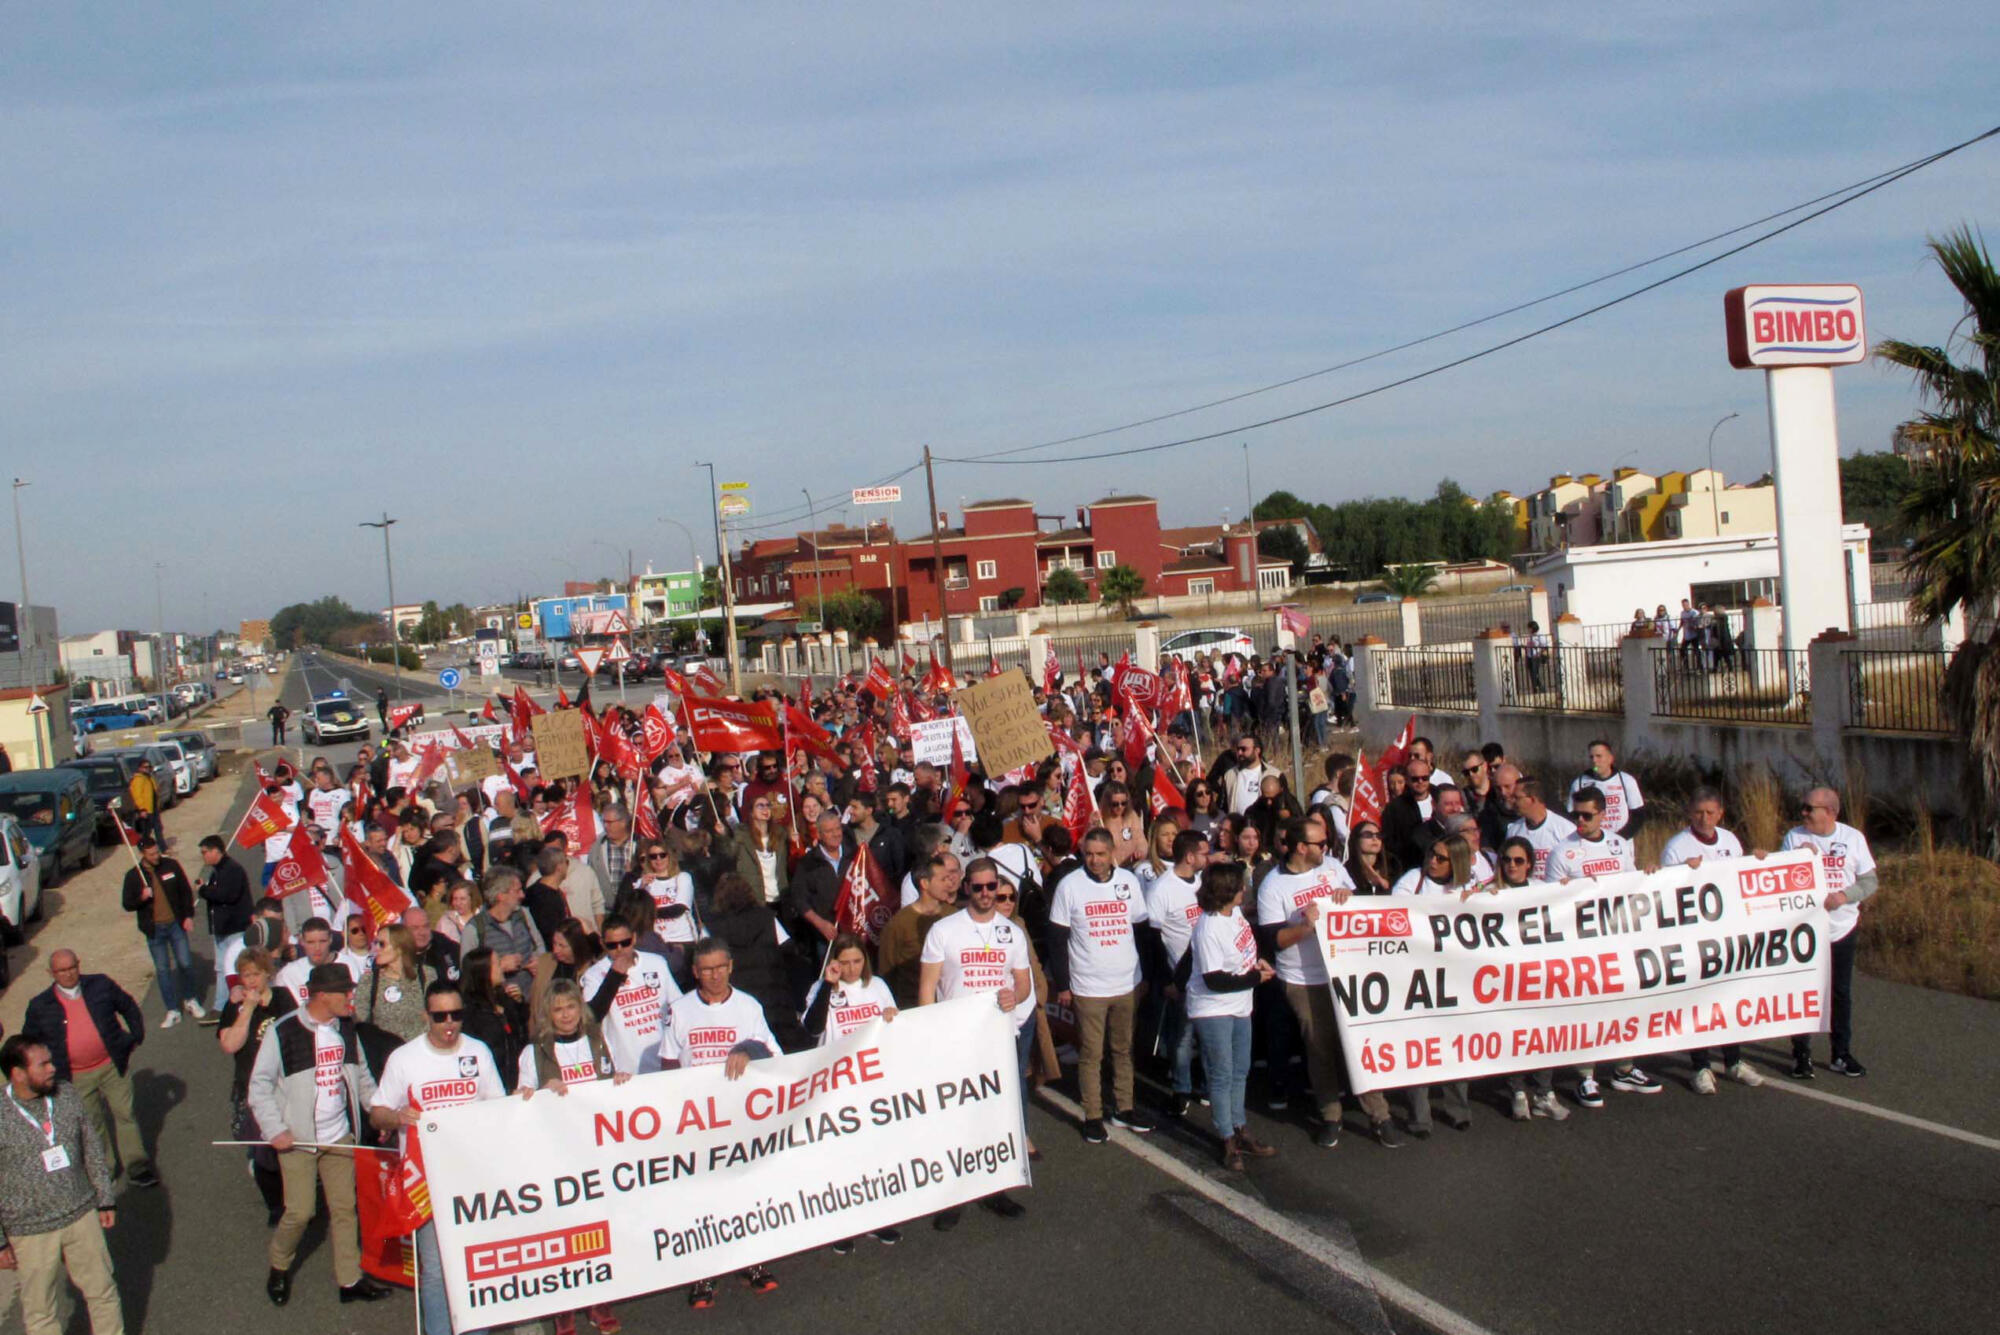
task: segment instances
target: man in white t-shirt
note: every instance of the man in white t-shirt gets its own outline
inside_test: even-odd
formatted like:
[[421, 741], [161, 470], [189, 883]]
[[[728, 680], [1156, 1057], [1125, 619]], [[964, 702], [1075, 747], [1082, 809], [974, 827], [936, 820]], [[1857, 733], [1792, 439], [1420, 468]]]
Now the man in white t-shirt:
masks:
[[1592, 741], [1588, 749], [1590, 769], [1572, 782], [1570, 789], [1571, 801], [1584, 787], [1595, 787], [1603, 796], [1606, 807], [1602, 826], [1609, 834], [1630, 836], [1635, 833], [1645, 810], [1637, 779], [1617, 768], [1616, 755], [1607, 741]]
[[599, 1018], [605, 1042], [617, 1071], [639, 1072], [644, 1055], [657, 1047], [667, 1008], [682, 995], [663, 956], [637, 949], [637, 939], [630, 926], [614, 916], [603, 928], [605, 955], [591, 965], [578, 980], [592, 1012]]
[[1524, 838], [1535, 851], [1534, 880], [1548, 880], [1549, 859], [1558, 845], [1577, 831], [1571, 820], [1547, 807], [1543, 787], [1538, 779], [1524, 776], [1516, 783], [1514, 797], [1517, 816], [1507, 827], [1507, 836]]
[[779, 1054], [782, 1049], [769, 1028], [762, 1005], [753, 997], [732, 987], [733, 958], [726, 944], [711, 938], [695, 944], [689, 957], [698, 990], [682, 994], [668, 1009], [657, 1051], [657, 1064], [660, 1069], [722, 1065], [727, 1079], [740, 1078], [751, 1060]]
[[[1604, 831], [1605, 799], [1597, 789], [1587, 786], [1577, 790], [1572, 800], [1573, 833], [1555, 846], [1547, 859], [1545, 879], [1561, 882], [1600, 878], [1637, 870], [1636, 855], [1630, 842], [1621, 836]], [[1615, 1066], [1610, 1083], [1616, 1091], [1654, 1095], [1664, 1089], [1660, 1081], [1628, 1061]], [[1579, 1083], [1575, 1098], [1583, 1107], [1603, 1107], [1602, 1089], [1594, 1077], [1594, 1064], [1576, 1067]]]
[[[440, 979], [425, 989], [426, 1033], [393, 1050], [386, 1062], [368, 1116], [378, 1131], [397, 1131], [404, 1147], [424, 1113], [478, 1101], [505, 1098], [505, 1087], [494, 1055], [482, 1041], [463, 1035], [465, 1003], [456, 985]], [[418, 1299], [424, 1331], [451, 1331], [451, 1322], [434, 1220], [420, 1227], [415, 1236], [418, 1265]]]
[[[1831, 945], [1830, 1069], [1852, 1079], [1867, 1073], [1851, 1052], [1852, 1024], [1852, 983], [1860, 903], [1875, 893], [1877, 886], [1876, 864], [1864, 834], [1839, 821], [1840, 797], [1831, 788], [1816, 788], [1806, 795], [1800, 825], [1787, 832], [1781, 846], [1785, 851], [1810, 848], [1819, 854]], [[1790, 1075], [1796, 1079], [1814, 1079], [1810, 1034], [1800, 1034], [1792, 1039], [1794, 1065]]]
[[311, 917], [300, 928], [297, 939], [302, 955], [280, 969], [274, 981], [274, 987], [291, 992], [297, 1005], [304, 1005], [309, 995], [309, 980], [312, 969], [323, 963], [347, 963], [336, 956], [333, 929], [325, 919]]
[[[1329, 904], [1344, 905], [1355, 889], [1343, 865], [1327, 858], [1328, 832], [1319, 817], [1286, 820], [1277, 833], [1279, 863], [1263, 876], [1256, 889], [1254, 922], [1261, 954], [1271, 959], [1306, 1046], [1308, 1071], [1321, 1120], [1313, 1142], [1324, 1149], [1337, 1146], [1341, 1121], [1341, 1094], [1347, 1082], [1324, 959], [1312, 938], [1321, 912]], [[1380, 1090], [1356, 1096], [1370, 1123], [1370, 1135], [1385, 1148], [1397, 1148], [1403, 1143], [1394, 1126], [1386, 1098]]]
[[[1008, 1013], [1016, 1032], [1017, 1060], [1024, 1116], [1026, 1111], [1028, 1059], [1036, 1030], [1029, 1022], [1033, 1009], [1019, 1004], [1021, 998], [1034, 994], [1026, 931], [1013, 920], [997, 912], [997, 897], [1004, 882], [1000, 865], [991, 857], [978, 857], [966, 865], [963, 882], [969, 905], [937, 921], [925, 937], [920, 958], [918, 1004], [927, 1005], [971, 995], [991, 994], [1001, 1011]], [[980, 1199], [979, 1204], [1005, 1219], [1025, 1215], [1026, 1208], [1002, 1191]], [[934, 1226], [946, 1231], [956, 1223], [959, 1212], [955, 1206], [936, 1216]]]
[[[1201, 914], [1196, 898], [1202, 874], [1209, 860], [1208, 837], [1200, 831], [1185, 830], [1176, 835], [1172, 850], [1173, 862], [1149, 883], [1145, 890], [1148, 914], [1157, 931], [1162, 954], [1158, 976], [1169, 981], [1190, 947], [1192, 935]], [[1166, 1054], [1170, 1070], [1169, 1115], [1184, 1117], [1192, 1100], [1192, 1061], [1196, 1037], [1187, 1016], [1185, 991], [1169, 982], [1163, 984], [1160, 1043]]]
[[1075, 1007], [1078, 1031], [1078, 1075], [1084, 1112], [1083, 1137], [1090, 1144], [1108, 1140], [1103, 1107], [1103, 1064], [1107, 1041], [1110, 1049], [1114, 1099], [1112, 1122], [1142, 1135], [1155, 1129], [1153, 1118], [1136, 1108], [1131, 1045], [1142, 966], [1137, 931], [1151, 922], [1137, 880], [1129, 870], [1115, 866], [1115, 840], [1101, 826], [1085, 834], [1081, 866], [1064, 877], [1055, 888], [1050, 909], [1049, 981], [1059, 1003]]
[[314, 776], [314, 788], [306, 795], [306, 808], [310, 815], [310, 821], [321, 833], [321, 852], [338, 855], [337, 833], [353, 798], [350, 790], [337, 784], [330, 768], [317, 770]]
[[[1661, 867], [1698, 867], [1707, 859], [1743, 858], [1745, 852], [1737, 836], [1722, 826], [1724, 806], [1720, 792], [1703, 786], [1695, 790], [1687, 805], [1687, 827], [1668, 838], [1661, 855]], [[1720, 1048], [1726, 1075], [1732, 1080], [1751, 1087], [1763, 1084], [1761, 1075], [1743, 1059], [1741, 1045], [1727, 1044]], [[1718, 1088], [1711, 1066], [1711, 1050], [1702, 1047], [1688, 1053], [1693, 1068], [1692, 1087], [1696, 1094], [1714, 1095]]]

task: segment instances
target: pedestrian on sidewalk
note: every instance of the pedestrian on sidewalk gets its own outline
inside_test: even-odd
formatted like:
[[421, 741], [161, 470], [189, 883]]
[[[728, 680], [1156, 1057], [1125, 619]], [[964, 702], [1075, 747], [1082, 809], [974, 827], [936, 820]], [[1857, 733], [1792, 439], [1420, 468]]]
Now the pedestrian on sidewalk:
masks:
[[207, 1014], [198, 999], [189, 946], [193, 928], [194, 893], [191, 881], [177, 860], [163, 857], [158, 838], [144, 835], [139, 842], [139, 863], [125, 874], [122, 906], [135, 914], [136, 925], [147, 940], [166, 1012], [159, 1027], [167, 1029], [179, 1024], [182, 1011], [198, 1021]]
[[0, 1071], [6, 1075], [14, 1115], [0, 1120], [0, 1269], [18, 1270], [24, 1329], [28, 1335], [59, 1335], [63, 1328], [62, 1281], [65, 1273], [88, 1305], [92, 1335], [123, 1335], [122, 1308], [103, 1232], [114, 1226], [113, 1174], [101, 1136], [86, 1118], [77, 1092], [61, 1083], [48, 1045], [18, 1034], [0, 1044]]
[[82, 975], [79, 955], [69, 948], [56, 948], [49, 957], [53, 986], [29, 1000], [22, 1032], [48, 1048], [58, 1076], [92, 1112], [100, 1137], [114, 1144], [129, 1182], [142, 1187], [158, 1186], [159, 1179], [147, 1154], [133, 1114], [133, 1096], [128, 1071], [132, 1053], [144, 1040], [144, 1020], [138, 1003], [106, 974]]
[[281, 747], [286, 745], [288, 721], [292, 712], [280, 701], [273, 704], [267, 713], [271, 726], [271, 745]]

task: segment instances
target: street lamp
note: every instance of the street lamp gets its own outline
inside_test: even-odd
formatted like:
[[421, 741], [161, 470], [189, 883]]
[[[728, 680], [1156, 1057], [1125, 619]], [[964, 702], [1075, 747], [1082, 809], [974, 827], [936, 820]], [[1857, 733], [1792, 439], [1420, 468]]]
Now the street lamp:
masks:
[[1738, 412], [1732, 412], [1718, 420], [1712, 427], [1708, 436], [1707, 449], [1708, 469], [1710, 473], [1710, 483], [1712, 518], [1715, 537], [1720, 537], [1719, 502], [1716, 485], [1717, 477], [1714, 465], [1713, 443], [1715, 436], [1721, 425], [1740, 416]]
[[155, 562], [153, 567], [156, 579], [156, 640], [154, 654], [154, 671], [156, 690], [159, 695], [163, 722], [171, 720], [166, 679], [162, 582], [163, 563]]
[[385, 511], [381, 522], [363, 521], [357, 526], [379, 529], [383, 535], [388, 594], [388, 619], [392, 642], [392, 667], [397, 703], [401, 701], [399, 628], [396, 613], [393, 579], [393, 566], [389, 531], [393, 524], [399, 521], [388, 516]]
[[823, 575], [821, 567], [820, 538], [816, 528], [815, 504], [808, 490], [802, 489], [808, 505], [809, 531], [813, 533], [813, 543], [818, 620], [822, 634], [826, 631], [824, 607]]
[[728, 550], [724, 540], [713, 462], [695, 462], [692, 467], [707, 469], [711, 486], [711, 511], [715, 526], [715, 534], [724, 600], [727, 655], [730, 669], [732, 693], [741, 696], [740, 663], [735, 620], [735, 606]]

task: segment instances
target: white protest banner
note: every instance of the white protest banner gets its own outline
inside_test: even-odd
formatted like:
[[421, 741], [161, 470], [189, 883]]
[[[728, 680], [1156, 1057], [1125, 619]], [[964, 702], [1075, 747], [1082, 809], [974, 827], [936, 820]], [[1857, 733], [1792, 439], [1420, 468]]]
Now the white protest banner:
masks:
[[1729, 860], [1471, 895], [1353, 897], [1344, 906], [1322, 901], [1317, 939], [1327, 969], [1349, 1077], [1356, 1093], [1746, 1042], [1826, 1029], [1830, 947], [1820, 871], [1811, 852]]
[[439, 747], [449, 750], [460, 749], [460, 735], [473, 744], [494, 747], [503, 745], [507, 729], [501, 725], [477, 725], [459, 728], [450, 727], [416, 732], [406, 738], [413, 754], [419, 754], [427, 747]]
[[962, 715], [919, 722], [910, 724], [913, 762], [929, 762], [941, 768], [949, 766], [951, 760], [953, 731], [957, 731], [964, 760], [969, 763], [977, 759], [976, 747], [969, 723]]
[[983, 995], [902, 1012], [892, 1021], [874, 1021], [835, 1044], [752, 1064], [737, 1081], [712, 1066], [571, 1087], [567, 1092], [468, 1104], [427, 1114], [419, 1126], [454, 1327], [498, 1327], [681, 1285], [829, 1243], [1030, 1183], [1012, 1022]]

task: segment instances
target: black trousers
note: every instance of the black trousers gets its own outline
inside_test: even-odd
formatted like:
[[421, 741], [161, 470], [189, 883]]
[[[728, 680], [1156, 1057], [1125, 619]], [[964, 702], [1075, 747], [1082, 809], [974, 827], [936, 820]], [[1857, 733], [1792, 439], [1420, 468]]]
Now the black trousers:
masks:
[[[1852, 1033], [1852, 990], [1854, 963], [1858, 938], [1858, 929], [1831, 946], [1830, 1052], [1834, 1058], [1850, 1054]], [[1791, 1041], [1794, 1057], [1810, 1056], [1811, 1034], [1795, 1036]]]

